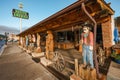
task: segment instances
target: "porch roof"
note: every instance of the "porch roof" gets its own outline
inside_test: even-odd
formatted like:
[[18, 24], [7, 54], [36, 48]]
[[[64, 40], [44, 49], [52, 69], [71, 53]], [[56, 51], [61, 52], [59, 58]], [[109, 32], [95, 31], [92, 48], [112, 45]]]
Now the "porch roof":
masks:
[[[82, 9], [81, 8], [81, 3], [84, 2], [80, 0], [76, 2], [63, 9], [47, 18], [42, 21], [39, 22], [31, 27], [17, 35], [20, 36], [24, 36], [30, 34], [34, 34], [40, 32], [38, 33], [47, 32], [45, 31], [50, 30], [55, 31], [64, 29], [73, 27], [77, 25], [79, 25], [85, 22], [85, 21], [89, 21], [89, 19]], [[96, 23], [101, 23], [107, 20], [108, 20], [108, 15], [113, 15], [114, 13], [114, 12], [107, 3], [103, 0], [87, 0], [85, 3], [87, 11], [91, 14], [90, 15], [98, 22]]]

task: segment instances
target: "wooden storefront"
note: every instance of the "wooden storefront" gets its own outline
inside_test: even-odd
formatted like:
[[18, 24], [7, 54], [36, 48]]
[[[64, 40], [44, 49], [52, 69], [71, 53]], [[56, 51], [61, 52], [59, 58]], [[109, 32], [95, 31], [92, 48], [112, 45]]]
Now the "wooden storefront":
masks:
[[[54, 52], [57, 49], [64, 49], [62, 50], [74, 49], [72, 48], [79, 50], [79, 48], [75, 45], [79, 44], [79, 43], [82, 27], [81, 25], [85, 23], [85, 22], [90, 23], [94, 25], [95, 24], [91, 21], [82, 8], [81, 4], [84, 2], [86, 10], [87, 10], [92, 18], [94, 18], [97, 24], [96, 43], [97, 41], [96, 47], [99, 46], [100, 46], [103, 48], [108, 48], [112, 46], [113, 45], [112, 41], [113, 43], [112, 33], [113, 35], [112, 28], [112, 24], [111, 26], [112, 19], [112, 15], [114, 15], [114, 11], [111, 9], [109, 4], [108, 4], [103, 0], [90, 0], [83, 2], [85, 1], [84, 0], [80, 0], [76, 2], [67, 7], [60, 11], [34, 25], [30, 28], [24, 31], [17, 35], [20, 37], [22, 37], [22, 45], [25, 45], [25, 39], [24, 41], [25, 36], [30, 36], [34, 35], [35, 43], [37, 44], [33, 44], [34, 46], [35, 47], [41, 51], [39, 52], [46, 52], [47, 54], [47, 49]], [[93, 26], [91, 29], [93, 32], [94, 33]], [[29, 40], [29, 44], [32, 43], [33, 43], [33, 40], [31, 43]], [[44, 48], [47, 46], [49, 48]], [[33, 47], [32, 50], [34, 49]]]
[[[53, 33], [58, 32], [68, 31], [79, 30], [81, 25], [82, 24], [86, 22], [88, 22], [92, 23], [84, 12], [81, 8], [81, 1], [78, 1], [60, 11], [56, 13], [42, 21], [36, 24], [30, 28], [26, 30], [19, 34], [19, 36], [25, 36], [30, 34], [34, 34], [36, 35], [38, 33], [44, 34], [45, 32], [45, 35], [47, 30], [51, 30]], [[100, 25], [101, 28], [102, 26], [102, 32], [99, 32], [103, 35], [102, 36], [103, 47], [110, 47], [112, 44], [112, 38], [111, 34], [112, 36], [111, 19], [111, 15], [115, 14], [114, 13], [114, 12], [107, 3], [104, 2], [104, 0], [89, 0], [89, 1], [85, 3], [86, 7], [87, 10], [90, 14], [96, 21], [98, 25]], [[109, 34], [111, 35], [108, 35]]]

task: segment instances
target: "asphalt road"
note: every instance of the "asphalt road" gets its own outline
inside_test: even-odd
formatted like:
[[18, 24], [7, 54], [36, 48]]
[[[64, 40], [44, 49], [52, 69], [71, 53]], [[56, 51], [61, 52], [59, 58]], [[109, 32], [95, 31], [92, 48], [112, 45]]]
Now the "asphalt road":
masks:
[[0, 57], [0, 80], [59, 80], [54, 76], [47, 70], [41, 65], [38, 63], [36, 63], [32, 60], [30, 55], [23, 51], [18, 47], [17, 46], [16, 44], [8, 44], [3, 53]]

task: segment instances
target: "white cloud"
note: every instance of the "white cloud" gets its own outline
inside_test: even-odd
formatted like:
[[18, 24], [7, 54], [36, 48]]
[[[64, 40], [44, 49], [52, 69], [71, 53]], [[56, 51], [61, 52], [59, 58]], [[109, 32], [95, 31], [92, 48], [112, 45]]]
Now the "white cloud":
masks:
[[13, 33], [18, 34], [19, 32], [20, 31], [14, 28], [12, 28], [5, 26], [0, 25], [0, 33], [3, 34], [6, 32], [9, 33]]

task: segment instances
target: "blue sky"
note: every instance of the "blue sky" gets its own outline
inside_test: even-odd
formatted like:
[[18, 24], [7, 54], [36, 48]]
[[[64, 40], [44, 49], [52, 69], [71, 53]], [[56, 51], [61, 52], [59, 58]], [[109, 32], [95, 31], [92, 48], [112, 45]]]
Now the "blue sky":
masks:
[[[30, 15], [28, 20], [24, 19], [22, 21], [22, 25], [23, 27], [21, 28], [25, 29], [30, 27], [42, 20], [57, 12], [62, 9], [77, 1], [78, 0], [0, 0], [0, 25], [9, 27], [14, 28], [19, 30], [19, 18], [13, 17], [12, 14], [12, 10], [13, 8], [18, 9], [18, 5], [21, 1], [22, 2], [24, 6], [23, 11], [29, 12], [29, 16]], [[118, 6], [120, 2], [120, 0], [104, 0], [107, 2], [111, 2], [111, 6], [113, 9], [114, 11], [115, 9], [115, 17], [118, 16], [120, 16], [120, 10]]]

